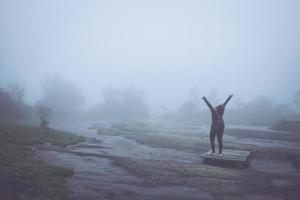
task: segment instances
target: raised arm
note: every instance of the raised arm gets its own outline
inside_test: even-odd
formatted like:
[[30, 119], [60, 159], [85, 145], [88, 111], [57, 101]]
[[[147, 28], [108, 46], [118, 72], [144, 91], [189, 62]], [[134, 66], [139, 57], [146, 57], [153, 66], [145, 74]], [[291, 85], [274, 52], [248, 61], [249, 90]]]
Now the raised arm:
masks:
[[205, 96], [201, 98], [205, 101], [205, 102], [213, 114], [215, 111], [215, 110], [208, 100], [207, 100]]
[[230, 100], [233, 96], [232, 94], [230, 95], [229, 96], [223, 104], [224, 108], [225, 108], [225, 107]]

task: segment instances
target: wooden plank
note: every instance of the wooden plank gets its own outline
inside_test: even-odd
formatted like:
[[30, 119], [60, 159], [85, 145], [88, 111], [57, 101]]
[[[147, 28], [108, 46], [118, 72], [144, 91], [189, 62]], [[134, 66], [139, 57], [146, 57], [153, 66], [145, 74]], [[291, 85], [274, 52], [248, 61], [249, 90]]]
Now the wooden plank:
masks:
[[217, 154], [219, 153], [214, 154], [210, 154], [210, 152], [205, 153], [201, 156], [203, 159], [203, 163], [208, 164], [219, 166], [228, 167], [244, 168], [248, 167], [249, 163], [248, 164], [248, 159], [250, 155], [250, 152], [248, 151], [232, 150], [224, 149], [222, 155]]
[[224, 150], [222, 155], [220, 156], [218, 153], [214, 154], [213, 155], [208, 152], [202, 155], [202, 157], [206, 158], [210, 158], [224, 160], [235, 160], [246, 161], [250, 153], [249, 151], [245, 151], [231, 150]]

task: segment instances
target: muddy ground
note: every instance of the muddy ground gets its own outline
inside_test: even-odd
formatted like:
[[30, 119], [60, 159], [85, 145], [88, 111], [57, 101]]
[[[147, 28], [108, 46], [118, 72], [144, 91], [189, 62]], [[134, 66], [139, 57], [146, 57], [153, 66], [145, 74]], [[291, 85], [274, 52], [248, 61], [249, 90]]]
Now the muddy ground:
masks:
[[38, 147], [35, 151], [35, 155], [52, 163], [62, 165], [73, 169], [75, 173], [68, 181], [68, 187], [73, 198], [83, 200], [106, 199], [146, 200], [150, 199], [175, 200], [189, 199], [226, 200], [272, 200], [287, 199], [295, 200], [300, 199], [300, 170], [294, 168], [291, 164], [294, 159], [300, 156], [300, 133], [273, 131], [269, 130], [265, 127], [228, 126], [225, 131], [224, 138], [224, 148], [228, 149], [247, 150], [251, 151], [249, 169], [237, 169], [212, 166], [203, 164], [200, 155], [209, 150], [209, 139], [208, 135], [209, 125], [196, 125], [175, 121], [149, 120], [136, 122], [111, 122], [75, 123], [67, 125], [56, 125], [56, 127], [77, 133], [86, 137], [86, 142], [64, 148], [47, 145]]

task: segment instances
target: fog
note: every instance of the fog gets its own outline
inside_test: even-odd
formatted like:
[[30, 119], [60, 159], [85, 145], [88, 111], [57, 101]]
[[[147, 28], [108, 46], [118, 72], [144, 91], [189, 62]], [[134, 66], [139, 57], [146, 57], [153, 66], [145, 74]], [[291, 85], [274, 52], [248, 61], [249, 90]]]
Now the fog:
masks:
[[[16, 83], [24, 87], [24, 102], [33, 106], [46, 100], [47, 92], [45, 84], [49, 78], [61, 80], [66, 87], [61, 92], [73, 88], [79, 96], [78, 105], [74, 102], [74, 107], [78, 106], [78, 112], [84, 111], [91, 112], [99, 105], [105, 104], [105, 88], [120, 94], [116, 99], [121, 99], [118, 105], [126, 105], [128, 91], [135, 91], [135, 101], [140, 102], [143, 116], [148, 115], [148, 108], [151, 114], [167, 114], [167, 116], [177, 115], [185, 101], [190, 101], [192, 91], [197, 91], [193, 101], [200, 110], [207, 109], [201, 100], [201, 96], [209, 96], [214, 104], [222, 103], [229, 94], [234, 94], [234, 99], [229, 105], [237, 110], [241, 105], [247, 105], [258, 99], [271, 106], [270, 110], [280, 108], [289, 113], [296, 111], [299, 106], [294, 98], [299, 90], [300, 16], [300, 1], [281, 1], [277, 0], [261, 1], [128, 1], [112, 1], [36, 0], [22, 1], [12, 0], [8, 1], [2, 0], [0, 4], [0, 87], [6, 89], [10, 85]], [[244, 106], [239, 112], [247, 112], [246, 106]], [[66, 101], [72, 102], [72, 98]]]
[[42, 200], [94, 199], [109, 200], [113, 199], [132, 200], [167, 199], [177, 200], [222, 199], [248, 200], [252, 199], [299, 199], [300, 189], [300, 0], [0, 0], [0, 200]]

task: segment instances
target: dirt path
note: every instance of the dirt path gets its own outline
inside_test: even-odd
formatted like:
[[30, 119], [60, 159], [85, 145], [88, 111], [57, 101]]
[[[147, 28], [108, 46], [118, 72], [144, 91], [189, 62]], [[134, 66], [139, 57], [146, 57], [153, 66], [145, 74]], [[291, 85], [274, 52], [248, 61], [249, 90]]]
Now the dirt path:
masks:
[[[247, 149], [253, 151], [250, 169], [241, 170], [209, 166], [203, 164], [199, 155], [208, 149], [208, 140], [206, 131], [198, 127], [181, 124], [166, 126], [159, 124], [119, 123], [108, 126], [104, 124], [95, 124], [93, 129], [81, 126], [73, 127], [79, 133], [88, 137], [86, 142], [62, 149], [54, 147], [42, 147], [37, 151], [37, 155], [53, 163], [69, 167], [74, 169], [75, 175], [68, 179], [68, 186], [75, 199], [136, 199], [140, 200], [149, 199], [217, 199], [242, 199], [255, 200], [297, 199], [300, 194], [300, 171], [295, 169], [290, 164], [292, 158], [298, 155], [300, 148], [297, 136], [293, 136], [293, 142], [283, 138], [281, 134], [276, 138], [272, 132], [254, 131], [258, 139], [249, 137], [247, 131], [232, 129], [226, 131], [224, 140], [226, 148]], [[240, 143], [247, 139], [247, 143]], [[277, 156], [280, 152], [281, 156]]]

